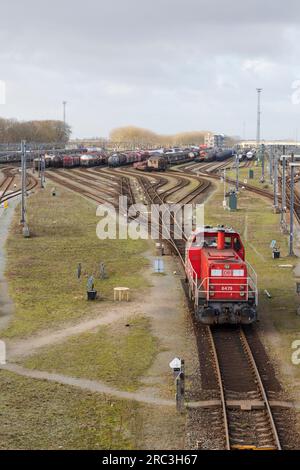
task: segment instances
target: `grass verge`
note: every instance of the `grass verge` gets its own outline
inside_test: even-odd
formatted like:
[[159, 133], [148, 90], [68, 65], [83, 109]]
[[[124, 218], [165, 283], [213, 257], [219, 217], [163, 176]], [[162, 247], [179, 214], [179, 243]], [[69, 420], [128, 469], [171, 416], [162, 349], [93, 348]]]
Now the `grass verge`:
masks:
[[116, 400], [109, 397], [83, 391], [68, 386], [20, 377], [4, 370], [0, 371], [0, 385], [1, 389], [0, 404], [0, 422], [1, 434], [0, 449], [106, 449], [138, 449], [141, 424], [138, 404], [133, 402]]
[[129, 318], [126, 324], [118, 322], [108, 327], [102, 327], [95, 332], [91, 332], [79, 335], [68, 340], [62, 344], [50, 347], [41, 352], [26, 359], [22, 364], [27, 367], [35, 369], [61, 373], [66, 375], [97, 380], [102, 380], [113, 386], [129, 391], [135, 390], [141, 385], [140, 379], [151, 365], [158, 351], [158, 341], [151, 333], [149, 320], [144, 317]]
[[[34, 333], [38, 330], [53, 327], [65, 321], [74, 320], [101, 308], [101, 301], [89, 304], [86, 300], [86, 286], [88, 276], [94, 275], [96, 288], [104, 300], [113, 300], [113, 287], [123, 285], [133, 289], [144, 288], [144, 281], [140, 271], [149, 263], [142, 254], [150, 247], [146, 240], [99, 240], [96, 235], [96, 227], [99, 220], [96, 216], [96, 208], [94, 204], [59, 186], [56, 197], [51, 196], [51, 191], [49, 187], [32, 195], [28, 201], [28, 221], [32, 236], [30, 239], [24, 239], [20, 233], [19, 214], [16, 213], [7, 243], [7, 266], [6, 273], [9, 284], [10, 295], [15, 304], [15, 315], [11, 324], [0, 336], [5, 337], [25, 336]], [[105, 263], [108, 279], [103, 280], [99, 279], [100, 261]], [[76, 279], [78, 262], [82, 264], [82, 275], [80, 280]]]

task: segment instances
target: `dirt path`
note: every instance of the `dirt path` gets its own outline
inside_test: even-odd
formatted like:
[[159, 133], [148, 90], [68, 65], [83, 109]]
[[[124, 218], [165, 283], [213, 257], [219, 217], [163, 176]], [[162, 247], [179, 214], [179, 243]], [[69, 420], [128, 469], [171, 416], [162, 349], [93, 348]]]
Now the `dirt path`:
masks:
[[8, 286], [4, 275], [5, 269], [6, 258], [5, 249], [5, 245], [8, 233], [8, 230], [13, 217], [15, 208], [19, 202], [19, 198], [16, 198], [9, 201], [8, 209], [0, 208], [0, 329], [7, 326], [12, 316], [14, 309], [13, 303], [10, 298], [8, 292]]
[[0, 368], [17, 374], [26, 377], [54, 382], [66, 385], [70, 385], [91, 392], [95, 392], [112, 396], [117, 398], [136, 401], [142, 403], [163, 406], [171, 406], [175, 407], [175, 400], [168, 400], [159, 398], [152, 395], [147, 395], [143, 392], [129, 392], [118, 390], [102, 382], [85, 379], [76, 378], [64, 375], [35, 370], [31, 370], [15, 364], [0, 365]]
[[48, 346], [60, 343], [72, 336], [80, 334], [94, 329], [100, 326], [108, 325], [120, 319], [126, 319], [126, 317], [131, 316], [137, 313], [132, 305], [126, 304], [121, 304], [114, 307], [108, 307], [109, 311], [103, 316], [98, 317], [82, 321], [82, 322], [52, 331], [44, 331], [38, 335], [33, 336], [28, 338], [14, 341], [7, 341], [7, 356], [8, 360], [13, 360], [19, 357], [25, 357], [35, 353], [37, 349]]

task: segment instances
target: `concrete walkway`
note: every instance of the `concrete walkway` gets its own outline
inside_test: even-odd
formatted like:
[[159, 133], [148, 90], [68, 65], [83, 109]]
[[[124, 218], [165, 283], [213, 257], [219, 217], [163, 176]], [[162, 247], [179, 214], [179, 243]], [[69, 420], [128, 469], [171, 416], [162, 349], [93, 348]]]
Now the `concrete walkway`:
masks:
[[8, 209], [0, 208], [0, 329], [7, 327], [8, 324], [12, 316], [14, 310], [14, 306], [9, 296], [8, 291], [8, 286], [4, 275], [5, 269], [6, 258], [5, 249], [5, 245], [7, 237], [10, 224], [14, 215], [15, 208], [19, 202], [19, 197], [9, 200]]

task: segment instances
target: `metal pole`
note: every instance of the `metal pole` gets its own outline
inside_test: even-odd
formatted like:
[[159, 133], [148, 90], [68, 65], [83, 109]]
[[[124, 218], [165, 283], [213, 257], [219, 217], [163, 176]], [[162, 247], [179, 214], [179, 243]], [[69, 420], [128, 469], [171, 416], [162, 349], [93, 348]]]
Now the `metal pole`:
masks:
[[25, 209], [26, 189], [26, 143], [23, 139], [23, 141], [21, 141], [21, 172], [22, 170], [21, 177], [21, 224], [25, 224], [25, 213], [26, 207]]
[[274, 207], [277, 212], [278, 210], [278, 160], [276, 152], [274, 155], [273, 153], [274, 167]]
[[257, 133], [256, 137], [257, 149], [259, 149], [260, 141], [260, 118], [261, 114], [260, 103], [260, 99], [262, 88], [258, 88], [256, 89], [257, 91]]
[[[290, 167], [290, 220], [290, 224], [289, 245], [289, 256], [293, 256], [294, 255], [293, 248], [293, 240], [294, 232], [293, 234], [294, 228], [294, 167], [292, 164]], [[292, 152], [291, 157], [291, 163], [293, 163], [294, 159], [294, 155]]]
[[239, 190], [239, 157], [237, 153], [236, 155], [236, 192], [240, 191]]
[[45, 176], [45, 154], [42, 154], [41, 157], [41, 188], [44, 188]]
[[262, 167], [261, 180], [262, 184], [264, 182], [265, 178], [265, 157], [264, 146], [262, 145], [260, 145], [260, 151]]
[[[276, 157], [276, 153], [273, 152], [271, 148], [268, 153], [269, 153], [269, 174], [270, 184], [273, 184], [273, 168], [275, 164]], [[275, 173], [275, 169], [274, 167], [274, 171]]]
[[223, 171], [224, 175], [223, 177], [224, 179], [224, 193], [223, 204], [224, 210], [226, 207], [226, 171], [225, 167]]
[[67, 102], [65, 101], [63, 101], [63, 116], [64, 128], [65, 130], [66, 124], [66, 106]]
[[286, 220], [285, 213], [286, 215], [286, 158], [284, 158], [285, 152], [285, 147], [283, 147], [282, 169], [282, 186], [281, 191], [282, 195], [281, 212], [281, 223], [283, 230], [285, 230]]

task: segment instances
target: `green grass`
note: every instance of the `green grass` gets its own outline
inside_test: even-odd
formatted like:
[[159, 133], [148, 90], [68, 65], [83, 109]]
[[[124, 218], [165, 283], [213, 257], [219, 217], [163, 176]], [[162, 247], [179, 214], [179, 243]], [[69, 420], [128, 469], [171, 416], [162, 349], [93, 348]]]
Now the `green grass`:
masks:
[[[219, 185], [218, 190], [205, 206], [205, 222], [211, 224], [223, 224], [230, 225], [240, 233], [246, 250], [246, 258], [254, 268], [258, 275], [259, 297], [259, 315], [261, 319], [266, 318], [270, 320], [280, 334], [282, 340], [281, 349], [277, 351], [280, 358], [289, 366], [293, 367], [295, 375], [300, 377], [300, 367], [292, 366], [291, 359], [291, 342], [299, 337], [300, 318], [296, 314], [296, 310], [299, 303], [299, 298], [295, 292], [295, 280], [292, 268], [280, 268], [279, 264], [289, 264], [296, 265], [298, 258], [288, 257], [288, 239], [280, 230], [280, 215], [274, 214], [271, 202], [250, 192], [241, 190], [238, 199], [238, 211], [232, 212], [222, 209], [223, 187]], [[274, 238], [280, 247], [281, 259], [273, 260], [270, 243]], [[272, 298], [268, 299], [264, 292], [265, 288], [271, 293]]]
[[[29, 368], [61, 373], [75, 377], [82, 377], [97, 380], [102, 380], [113, 386], [130, 391], [137, 389], [141, 384], [139, 378], [144, 375], [153, 362], [158, 351], [158, 340], [152, 335], [149, 320], [144, 317], [134, 317], [107, 327], [102, 327], [95, 332], [82, 334], [72, 338], [60, 345], [53, 346], [25, 360], [23, 364]], [[125, 327], [126, 322], [131, 326]]]
[[1, 432], [0, 449], [121, 449], [136, 449], [139, 445], [139, 438], [142, 425], [140, 407], [136, 402], [115, 400], [110, 397], [84, 391], [68, 386], [20, 377], [3, 370], [0, 373], [0, 385], [1, 389], [0, 402], [0, 426]]
[[[144, 280], [140, 272], [148, 263], [143, 254], [149, 247], [149, 243], [144, 240], [99, 240], [96, 235], [96, 226], [100, 219], [96, 215], [96, 206], [72, 192], [59, 187], [56, 198], [51, 196], [49, 185], [44, 191], [39, 191], [28, 199], [28, 217], [32, 238], [24, 239], [20, 233], [19, 214], [17, 210], [7, 243], [7, 251], [8, 259], [6, 271], [11, 297], [15, 304], [16, 309], [13, 321], [1, 335], [5, 337], [25, 336], [45, 328], [57, 326], [63, 322], [77, 319], [96, 310], [100, 311], [103, 300], [112, 300], [113, 296], [113, 287], [123, 285], [133, 289], [144, 288]], [[93, 303], [86, 302], [86, 288], [87, 278], [94, 274], [96, 288], [103, 299]], [[99, 280], [99, 263], [104, 261], [109, 279]], [[82, 262], [82, 279], [77, 281], [77, 264]]]
[[[273, 189], [272, 185], [269, 180], [268, 175], [268, 170], [266, 166], [265, 171], [265, 182], [263, 183], [260, 182], [261, 174], [262, 171], [261, 166], [253, 166], [246, 168], [242, 168], [244, 167], [239, 168], [239, 183], [241, 187], [247, 179], [247, 184], [258, 188], [268, 190], [272, 193]], [[235, 180], [236, 178], [236, 169], [226, 170], [226, 177]], [[254, 174], [254, 178], [252, 179], [249, 178], [249, 172], [250, 168]]]

